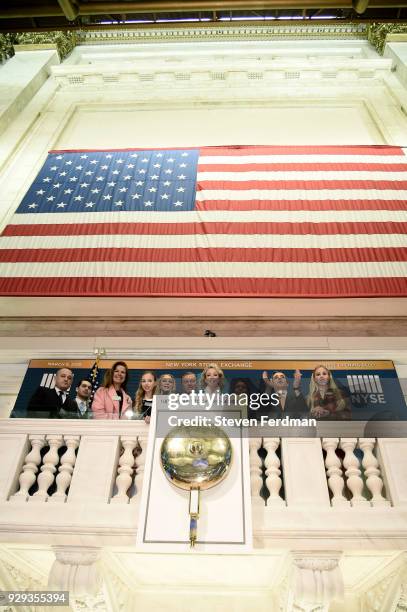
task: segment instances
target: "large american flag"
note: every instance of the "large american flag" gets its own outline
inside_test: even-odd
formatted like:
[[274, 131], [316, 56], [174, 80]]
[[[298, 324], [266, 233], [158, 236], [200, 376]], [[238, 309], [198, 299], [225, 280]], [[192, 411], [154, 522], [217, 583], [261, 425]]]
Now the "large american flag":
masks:
[[407, 158], [404, 148], [389, 146], [229, 146], [163, 150], [52, 151], [0, 238], [0, 295], [82, 296], [252, 296], [307, 297], [406, 296], [407, 224]]

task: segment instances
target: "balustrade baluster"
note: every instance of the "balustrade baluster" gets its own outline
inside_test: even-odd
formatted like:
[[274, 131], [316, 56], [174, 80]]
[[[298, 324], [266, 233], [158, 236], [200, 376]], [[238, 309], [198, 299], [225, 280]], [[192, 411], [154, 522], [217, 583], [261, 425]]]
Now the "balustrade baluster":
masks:
[[350, 502], [352, 506], [361, 505], [369, 505], [369, 502], [361, 495], [364, 487], [363, 479], [361, 477], [360, 462], [353, 452], [356, 446], [357, 440], [356, 438], [341, 438], [340, 447], [345, 453], [343, 464], [346, 469], [345, 474], [347, 478], [347, 488], [352, 492], [352, 497]]
[[337, 448], [339, 440], [338, 438], [324, 438], [322, 441], [322, 446], [326, 453], [325, 464], [328, 482], [328, 485], [332, 493], [332, 497], [331, 502], [332, 506], [349, 506], [350, 503], [343, 494], [345, 483], [341, 466], [341, 462], [335, 451]]
[[280, 444], [280, 438], [265, 438], [263, 444], [263, 445], [267, 452], [265, 460], [266, 472], [265, 470], [266, 478], [266, 485], [269, 491], [270, 495], [267, 501], [267, 506], [283, 506], [286, 504], [279, 494], [282, 486], [282, 481], [280, 477], [281, 473], [280, 466], [280, 461], [276, 453], [276, 451]]
[[134, 480], [135, 494], [131, 500], [132, 503], [139, 503], [141, 499], [141, 493], [144, 475], [146, 452], [147, 440], [138, 437], [138, 444], [142, 451], [137, 456], [135, 460], [135, 471], [136, 469]]
[[120, 457], [119, 462], [118, 475], [116, 479], [117, 494], [113, 496], [110, 503], [129, 503], [129, 497], [127, 492], [132, 482], [133, 468], [135, 461], [133, 451], [139, 442], [136, 438], [121, 437], [121, 443], [124, 451]]
[[29, 490], [36, 481], [36, 475], [38, 471], [38, 467], [41, 462], [41, 454], [40, 452], [46, 442], [45, 436], [40, 434], [29, 435], [29, 439], [31, 444], [31, 449], [26, 457], [22, 472], [19, 477], [19, 482], [20, 488], [14, 495], [10, 497], [10, 501], [17, 502], [27, 501], [29, 497]]
[[47, 435], [46, 439], [49, 446], [49, 451], [44, 455], [42, 465], [37, 479], [38, 489], [30, 499], [30, 501], [46, 501], [48, 497], [48, 490], [54, 481], [55, 477], [56, 467], [59, 461], [58, 449], [60, 448], [63, 442], [63, 435]]
[[252, 501], [254, 500], [263, 501], [260, 496], [260, 492], [263, 486], [262, 469], [262, 460], [258, 453], [262, 443], [262, 438], [250, 438], [249, 441], [250, 476]]
[[379, 466], [379, 462], [372, 452], [376, 442], [375, 438], [363, 438], [359, 440], [359, 447], [363, 452], [363, 457], [362, 464], [364, 468], [366, 477], [366, 484], [372, 496], [370, 502], [372, 506], [389, 506], [390, 502], [382, 496], [383, 483]]
[[75, 463], [76, 461], [76, 449], [78, 448], [80, 440], [80, 436], [69, 435], [65, 435], [64, 439], [67, 449], [61, 458], [61, 462], [56, 479], [57, 490], [55, 492], [48, 500], [50, 502], [65, 502], [67, 498], [66, 492], [71, 482]]

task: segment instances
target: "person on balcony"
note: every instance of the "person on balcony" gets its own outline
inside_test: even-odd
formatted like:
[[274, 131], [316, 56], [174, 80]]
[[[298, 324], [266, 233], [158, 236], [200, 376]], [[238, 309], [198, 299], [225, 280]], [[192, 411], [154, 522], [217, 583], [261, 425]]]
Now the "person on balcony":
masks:
[[294, 373], [294, 380], [292, 390], [289, 389], [289, 383], [286, 374], [280, 371], [275, 371], [270, 379], [267, 370], [263, 372], [262, 376], [265, 386], [265, 392], [270, 395], [275, 394], [278, 396], [278, 405], [273, 405], [272, 403], [268, 406], [254, 412], [252, 416], [257, 417], [264, 414], [273, 418], [282, 418], [286, 416], [293, 418], [301, 418], [307, 414], [307, 405], [301, 390], [301, 372], [297, 369]]
[[61, 418], [61, 411], [64, 407], [65, 410], [72, 411], [77, 408], [73, 401], [69, 396], [69, 390], [73, 381], [73, 372], [68, 368], [60, 368], [55, 375], [55, 384], [54, 388], [39, 386], [36, 390], [31, 398], [27, 407], [27, 417], [34, 418]]
[[195, 373], [191, 371], [187, 371], [182, 375], [181, 380], [181, 391], [182, 393], [190, 395], [193, 391], [197, 392], [197, 378]]
[[309, 393], [307, 397], [307, 403], [311, 417], [327, 420], [343, 420], [351, 418], [351, 411], [350, 402], [344, 390], [339, 388], [332, 375], [329, 369], [322, 365], [318, 365], [313, 371], [310, 382]]
[[78, 419], [88, 419], [93, 417], [92, 413], [90, 409], [89, 402], [92, 390], [92, 383], [87, 379], [85, 378], [80, 380], [78, 385], [76, 388], [76, 397], [73, 403], [74, 407], [76, 404], [76, 409], [71, 412], [68, 407], [62, 407], [60, 414], [61, 418]]
[[169, 373], [164, 373], [159, 377], [158, 381], [157, 390], [157, 394], [162, 395], [168, 395], [176, 392], [176, 381], [173, 375]]
[[200, 385], [206, 394], [210, 395], [222, 392], [226, 382], [225, 377], [223, 371], [216, 363], [212, 363], [205, 367], [201, 374], [200, 381]]
[[126, 363], [122, 361], [114, 362], [112, 367], [105, 372], [103, 384], [96, 392], [91, 406], [94, 419], [127, 419], [133, 416], [132, 403], [130, 396], [126, 393], [126, 389], [128, 381], [128, 367]]
[[158, 384], [156, 374], [152, 371], [146, 371], [142, 373], [138, 389], [136, 392], [134, 405], [136, 413], [140, 419], [144, 419], [147, 424], [150, 423], [152, 406], [153, 404], [153, 398], [157, 391]]

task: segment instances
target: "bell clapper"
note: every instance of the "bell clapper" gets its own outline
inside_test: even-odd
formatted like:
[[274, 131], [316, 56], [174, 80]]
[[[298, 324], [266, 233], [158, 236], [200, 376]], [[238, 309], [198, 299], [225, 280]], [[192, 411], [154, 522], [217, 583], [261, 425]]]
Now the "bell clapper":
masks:
[[192, 549], [195, 545], [197, 537], [197, 523], [199, 516], [200, 488], [191, 488], [190, 491], [189, 505], [190, 523], [190, 530], [189, 534], [190, 546]]

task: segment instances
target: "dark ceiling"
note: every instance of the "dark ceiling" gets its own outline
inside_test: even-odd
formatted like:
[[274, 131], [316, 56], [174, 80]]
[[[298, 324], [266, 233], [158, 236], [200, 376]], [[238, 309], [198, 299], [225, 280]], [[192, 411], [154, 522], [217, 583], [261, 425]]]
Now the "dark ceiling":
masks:
[[0, 0], [0, 32], [42, 31], [81, 28], [88, 29], [116, 26], [125, 28], [143, 26], [148, 24], [171, 25], [179, 23], [252, 23], [295, 21], [306, 22], [311, 20], [320, 21], [353, 21], [380, 21], [405, 22], [407, 18], [407, 1], [393, 0], [266, 0], [262, 2], [258, 0], [186, 0], [178, 2], [171, 0], [141, 0], [137, 1], [115, 0], [49, 0], [43, 3], [35, 0]]

